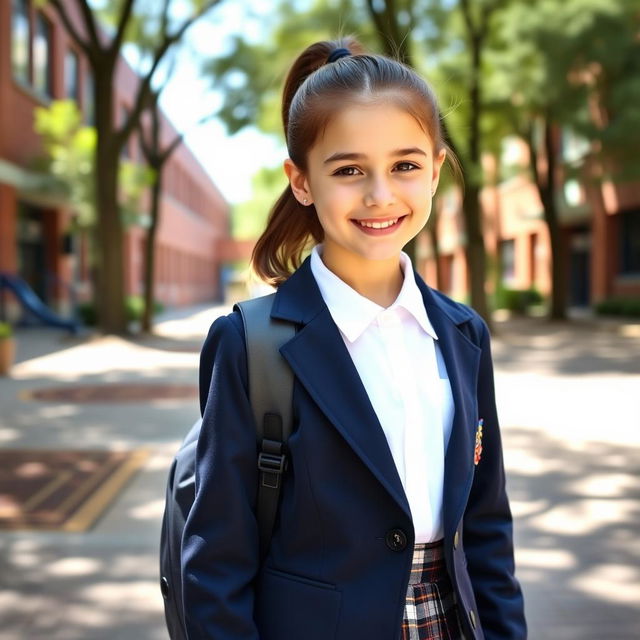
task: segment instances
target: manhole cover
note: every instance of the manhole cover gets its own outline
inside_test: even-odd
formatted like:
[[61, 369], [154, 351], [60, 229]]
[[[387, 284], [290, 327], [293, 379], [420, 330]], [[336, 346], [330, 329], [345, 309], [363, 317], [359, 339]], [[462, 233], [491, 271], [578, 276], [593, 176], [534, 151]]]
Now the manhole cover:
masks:
[[50, 402], [69, 402], [73, 403], [144, 402], [154, 400], [189, 400], [197, 398], [199, 394], [197, 386], [191, 385], [163, 384], [120, 384], [92, 385], [42, 388], [26, 391], [24, 395], [26, 399]]

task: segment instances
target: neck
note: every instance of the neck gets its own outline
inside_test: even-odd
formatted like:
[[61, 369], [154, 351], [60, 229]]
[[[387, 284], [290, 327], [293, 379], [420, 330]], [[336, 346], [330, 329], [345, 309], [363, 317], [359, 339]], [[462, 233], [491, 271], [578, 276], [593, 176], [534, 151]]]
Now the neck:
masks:
[[404, 277], [400, 264], [400, 256], [385, 260], [368, 260], [351, 255], [336, 255], [325, 247], [321, 255], [324, 264], [337, 276], [361, 295], [385, 308], [391, 306], [398, 296], [403, 285]]

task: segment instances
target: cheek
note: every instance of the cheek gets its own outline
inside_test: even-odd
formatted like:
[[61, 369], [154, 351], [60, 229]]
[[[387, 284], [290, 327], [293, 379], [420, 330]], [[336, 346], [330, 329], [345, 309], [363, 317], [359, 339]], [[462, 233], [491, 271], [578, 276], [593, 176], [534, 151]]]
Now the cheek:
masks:
[[404, 191], [405, 195], [415, 203], [421, 206], [429, 206], [431, 199], [431, 184], [423, 180], [408, 183]]
[[352, 186], [344, 183], [329, 183], [324, 185], [318, 185], [314, 199], [316, 203], [316, 208], [323, 210], [329, 215], [347, 210], [352, 206], [359, 195], [359, 191]]

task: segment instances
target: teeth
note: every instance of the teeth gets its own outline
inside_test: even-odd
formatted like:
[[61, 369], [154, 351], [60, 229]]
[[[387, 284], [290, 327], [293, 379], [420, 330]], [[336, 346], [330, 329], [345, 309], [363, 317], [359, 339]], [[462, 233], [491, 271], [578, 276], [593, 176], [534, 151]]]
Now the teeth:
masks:
[[361, 226], [376, 229], [382, 229], [387, 228], [394, 225], [398, 222], [398, 218], [382, 222], [378, 222], [358, 221]]

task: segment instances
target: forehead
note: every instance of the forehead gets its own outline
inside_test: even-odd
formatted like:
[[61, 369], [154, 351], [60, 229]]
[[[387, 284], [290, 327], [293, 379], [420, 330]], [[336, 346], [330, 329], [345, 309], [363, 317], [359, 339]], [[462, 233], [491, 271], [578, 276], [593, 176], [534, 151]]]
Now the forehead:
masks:
[[312, 154], [330, 154], [337, 151], [359, 153], [370, 155], [384, 154], [402, 148], [417, 146], [423, 148], [425, 152], [432, 151], [432, 141], [419, 121], [407, 111], [392, 103], [386, 101], [361, 104], [352, 104], [334, 112], [328, 120], [326, 126], [311, 150]]

